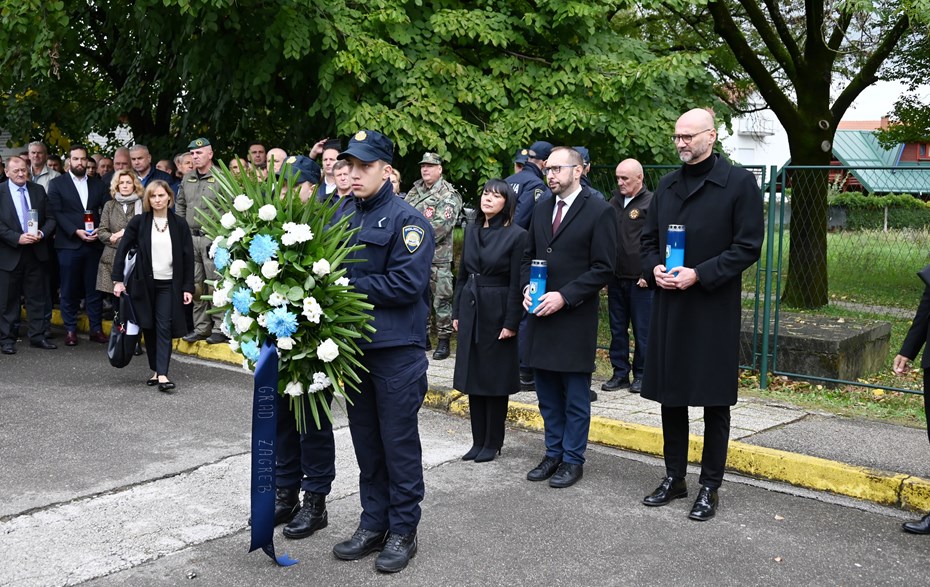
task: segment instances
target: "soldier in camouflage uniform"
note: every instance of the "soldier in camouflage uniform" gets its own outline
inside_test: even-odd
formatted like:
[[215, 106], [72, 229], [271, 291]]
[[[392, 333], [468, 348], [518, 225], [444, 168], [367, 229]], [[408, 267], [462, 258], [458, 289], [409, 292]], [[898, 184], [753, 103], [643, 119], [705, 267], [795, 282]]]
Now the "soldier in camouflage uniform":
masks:
[[433, 358], [440, 361], [450, 355], [450, 339], [453, 333], [452, 324], [453, 278], [452, 268], [453, 246], [453, 229], [463, 205], [462, 199], [452, 184], [442, 178], [442, 161], [437, 153], [426, 152], [420, 162], [421, 180], [416, 181], [406, 196], [406, 201], [423, 214], [433, 227], [435, 235], [435, 248], [430, 285], [438, 342]]
[[183, 176], [176, 199], [175, 213], [187, 221], [192, 231], [194, 250], [194, 279], [195, 287], [193, 308], [194, 330], [182, 339], [188, 342], [206, 340], [210, 345], [227, 341], [227, 337], [220, 331], [221, 315], [216, 314], [211, 317], [207, 312], [210, 308], [210, 301], [202, 300], [201, 296], [209, 293], [205, 280], [218, 279], [213, 261], [207, 254], [212, 242], [203, 231], [198, 210], [208, 211], [203, 201], [207, 198], [213, 199], [218, 185], [212, 174], [213, 168], [212, 160], [213, 152], [210, 141], [205, 138], [197, 138], [188, 145], [194, 169]]

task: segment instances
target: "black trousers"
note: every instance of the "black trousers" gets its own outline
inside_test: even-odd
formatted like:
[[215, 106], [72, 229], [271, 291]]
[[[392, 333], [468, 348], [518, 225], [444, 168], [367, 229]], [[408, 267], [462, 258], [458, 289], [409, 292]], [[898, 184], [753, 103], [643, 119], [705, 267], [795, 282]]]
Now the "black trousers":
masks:
[[[329, 494], [336, 474], [335, 463], [335, 444], [332, 424], [323, 412], [319, 414], [321, 428], [317, 429], [310, 410], [309, 399], [305, 393], [300, 399], [303, 403], [305, 418], [305, 431], [302, 435], [298, 430], [296, 419], [290, 408], [290, 397], [279, 395], [277, 427], [276, 431], [278, 443], [277, 458], [276, 485], [280, 488], [300, 487], [307, 492], [325, 495]], [[333, 397], [330, 392], [323, 396], [331, 407]]]
[[16, 342], [20, 320], [20, 296], [24, 295], [28, 321], [28, 336], [31, 342], [38, 342], [44, 339], [45, 325], [45, 278], [43, 270], [44, 263], [37, 259], [31, 246], [22, 246], [19, 264], [11, 271], [0, 271], [0, 344], [11, 345]]
[[482, 446], [486, 448], [497, 450], [502, 449], [505, 433], [505, 424], [509, 400], [509, 396], [493, 396], [469, 395], [469, 405], [470, 417], [474, 446]]
[[[700, 485], [715, 489], [721, 486], [725, 469], [730, 426], [730, 406], [705, 406], [704, 411], [705, 428], [703, 453], [701, 462]], [[688, 406], [672, 407], [662, 405], [661, 409], [664, 444], [664, 455], [668, 477], [685, 478], [687, 470], [689, 438]]]
[[152, 300], [153, 307], [154, 327], [142, 329], [146, 343], [146, 350], [150, 368], [158, 375], [167, 375], [172, 351], [172, 280], [155, 280], [154, 296]]

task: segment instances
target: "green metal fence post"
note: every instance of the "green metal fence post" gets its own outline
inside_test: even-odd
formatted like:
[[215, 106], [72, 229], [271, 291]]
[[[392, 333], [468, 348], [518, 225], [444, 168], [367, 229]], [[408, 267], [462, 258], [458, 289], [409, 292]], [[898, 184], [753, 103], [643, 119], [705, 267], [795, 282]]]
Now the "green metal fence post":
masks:
[[764, 282], [764, 287], [762, 337], [762, 346], [760, 368], [760, 386], [763, 390], [767, 388], [769, 357], [769, 343], [770, 331], [772, 275], [775, 270], [773, 266], [774, 257], [775, 223], [777, 196], [776, 186], [778, 179], [776, 166], [771, 166], [770, 171], [768, 216], [766, 247], [766, 262]]

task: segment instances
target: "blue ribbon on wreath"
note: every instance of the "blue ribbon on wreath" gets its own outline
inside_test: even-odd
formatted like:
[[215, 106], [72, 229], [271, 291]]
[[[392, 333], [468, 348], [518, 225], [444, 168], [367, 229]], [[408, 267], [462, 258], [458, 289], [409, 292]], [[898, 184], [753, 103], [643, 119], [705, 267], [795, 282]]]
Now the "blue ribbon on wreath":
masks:
[[269, 337], [262, 346], [254, 374], [254, 389], [252, 419], [251, 474], [251, 542], [249, 553], [260, 548], [279, 565], [285, 567], [297, 564], [298, 560], [292, 558], [285, 553], [279, 556], [275, 554], [274, 539], [274, 517], [276, 478], [276, 429], [278, 398], [278, 360], [277, 349]]

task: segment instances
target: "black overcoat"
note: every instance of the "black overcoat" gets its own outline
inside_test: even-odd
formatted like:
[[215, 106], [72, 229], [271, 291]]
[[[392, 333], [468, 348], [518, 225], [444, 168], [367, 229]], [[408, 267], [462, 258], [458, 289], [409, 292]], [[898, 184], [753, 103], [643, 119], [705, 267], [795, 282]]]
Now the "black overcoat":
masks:
[[[154, 309], [153, 305], [155, 284], [152, 262], [152, 247], [151, 236], [153, 217], [151, 211], [132, 217], [126, 228], [117, 250], [112, 273], [113, 281], [123, 281], [125, 256], [132, 247], [137, 247], [136, 268], [129, 282], [124, 284], [131, 297], [138, 325], [144, 329], [154, 328]], [[169, 211], [168, 216], [168, 228], [171, 239], [173, 265], [172, 292], [172, 309], [171, 332], [173, 338], [182, 337], [193, 330], [192, 304], [183, 305], [183, 292], [194, 293], [193, 244], [190, 229], [185, 219]]]
[[526, 230], [516, 225], [503, 226], [503, 218], [499, 215], [492, 218], [487, 229], [483, 225], [484, 219], [482, 214], [480, 220], [466, 227], [453, 304], [453, 319], [458, 320], [458, 335], [454, 379], [454, 389], [470, 395], [501, 396], [516, 393], [519, 389], [519, 360], [516, 336], [498, 341], [502, 328], [518, 331], [522, 310], [521, 264], [527, 237]]
[[524, 358], [529, 367], [561, 372], [590, 373], [594, 372], [598, 319], [599, 292], [612, 277], [617, 244], [617, 226], [614, 213], [608, 203], [583, 187], [563, 219], [556, 234], [552, 234], [552, 217], [557, 197], [548, 197], [537, 202], [530, 225], [527, 247], [523, 258], [521, 281], [524, 286], [528, 285], [530, 264], [533, 259], [547, 260], [548, 266], [546, 292], [558, 291], [566, 301], [566, 307], [544, 318], [529, 314], [527, 321], [527, 346]]
[[649, 208], [641, 242], [641, 252], [644, 278], [655, 288], [654, 266], [665, 264], [667, 229], [669, 224], [682, 224], [686, 226], [684, 266], [696, 269], [699, 281], [686, 290], [655, 289], [643, 383], [642, 396], [668, 406], [715, 406], [734, 405], [737, 399], [741, 308], [741, 273], [759, 259], [763, 238], [763, 208], [760, 188], [751, 172], [733, 166], [723, 158], [712, 154], [718, 159], [704, 181], [692, 193], [687, 193], [680, 169], [662, 177]]
[[[924, 288], [924, 290], [912, 323], [902, 344], [899, 354], [912, 360], [916, 358], [921, 349], [930, 338], [930, 286]], [[922, 357], [920, 365], [923, 370], [930, 368], [930, 353], [925, 352]]]

